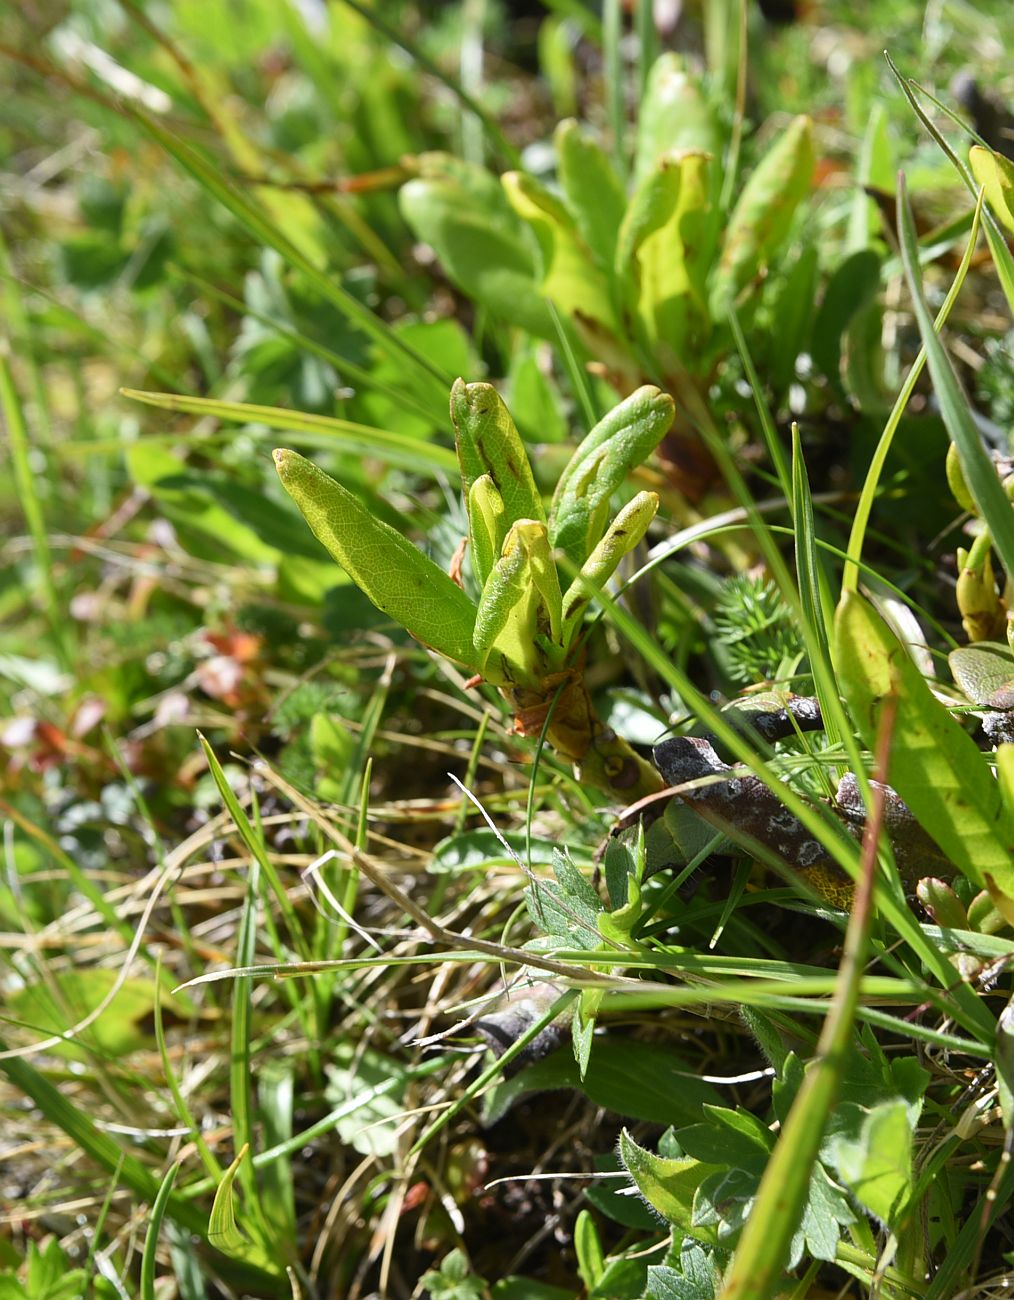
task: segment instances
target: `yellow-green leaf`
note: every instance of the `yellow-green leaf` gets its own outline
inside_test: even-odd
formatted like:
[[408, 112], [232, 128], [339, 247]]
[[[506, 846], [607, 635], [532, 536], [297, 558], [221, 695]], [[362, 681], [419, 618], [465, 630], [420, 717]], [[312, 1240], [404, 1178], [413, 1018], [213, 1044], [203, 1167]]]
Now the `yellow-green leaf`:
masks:
[[413, 637], [456, 662], [473, 666], [472, 634], [476, 607], [450, 577], [401, 534], [373, 516], [363, 503], [310, 461], [290, 450], [275, 450], [274, 459], [282, 483], [303, 514], [316, 537], [379, 609], [403, 626]]
[[521, 520], [514, 524], [505, 539], [502, 554], [486, 581], [475, 622], [474, 649], [480, 672], [493, 684], [537, 684], [544, 676], [560, 667], [563, 655], [560, 648], [562, 601], [559, 582], [549, 545], [546, 524], [532, 520]]
[[994, 213], [1010, 232], [1014, 232], [1014, 162], [995, 151], [975, 145], [970, 148], [969, 158], [972, 173], [976, 181], [984, 188], [986, 201]]
[[502, 497], [489, 474], [484, 474], [474, 481], [468, 491], [467, 505], [468, 509], [473, 571], [480, 587], [484, 586], [501, 551], [509, 525]]
[[516, 212], [531, 228], [541, 253], [543, 274], [542, 293], [567, 316], [586, 317], [611, 330], [616, 328], [607, 278], [596, 264], [570, 213], [559, 199], [532, 177], [521, 172], [509, 172], [501, 178], [508, 198]]
[[797, 207], [810, 190], [815, 162], [811, 118], [799, 115], [789, 126], [762, 159], [746, 183], [730, 219], [721, 256], [712, 286], [712, 313], [717, 318], [723, 315], [730, 301], [767, 266], [786, 238]]
[[943, 704], [935, 698], [920, 671], [896, 636], [865, 598], [850, 592], [844, 596], [836, 614], [836, 664], [838, 679], [862, 739], [870, 749], [874, 745], [887, 700], [893, 696], [897, 703], [891, 742], [889, 780], [925, 830], [964, 874], [983, 888], [989, 876], [1003, 893], [1014, 898], [1014, 819], [1008, 813], [984, 755]]

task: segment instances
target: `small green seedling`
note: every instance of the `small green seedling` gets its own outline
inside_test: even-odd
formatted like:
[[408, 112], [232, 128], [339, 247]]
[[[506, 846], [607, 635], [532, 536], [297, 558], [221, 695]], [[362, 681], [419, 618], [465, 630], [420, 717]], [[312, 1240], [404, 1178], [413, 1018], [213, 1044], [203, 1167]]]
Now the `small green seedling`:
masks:
[[398, 532], [373, 516], [361, 501], [304, 457], [285, 449], [273, 453], [282, 482], [320, 541], [376, 606], [426, 645], [497, 688], [513, 712], [515, 734], [537, 737], [545, 727], [549, 745], [579, 769], [583, 780], [627, 803], [662, 788], [656, 770], [596, 717], [584, 680], [581, 632], [585, 613], [622, 558], [643, 538], [659, 506], [655, 493], [640, 491], [611, 519], [611, 500], [631, 470], [647, 458], [671, 426], [675, 412], [673, 399], [653, 386], [641, 387], [604, 417], [579, 446], [560, 477], [548, 514], [537, 489], [525, 448], [507, 408], [491, 385], [457, 380], [451, 392], [451, 412], [468, 518], [472, 571], [481, 594], [475, 603], [458, 583]]

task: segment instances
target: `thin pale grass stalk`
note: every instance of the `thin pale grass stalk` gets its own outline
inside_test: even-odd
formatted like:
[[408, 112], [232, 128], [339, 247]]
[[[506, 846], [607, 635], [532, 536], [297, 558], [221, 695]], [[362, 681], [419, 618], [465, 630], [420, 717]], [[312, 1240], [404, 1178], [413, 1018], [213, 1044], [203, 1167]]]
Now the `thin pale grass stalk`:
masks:
[[861, 868], [836, 986], [836, 993], [819, 1041], [816, 1060], [807, 1072], [761, 1179], [756, 1198], [723, 1284], [720, 1300], [768, 1300], [781, 1285], [782, 1271], [806, 1198], [810, 1178], [831, 1109], [842, 1084], [853, 1043], [854, 1023], [862, 995], [862, 976], [872, 919], [878, 847], [884, 808], [883, 784], [886, 780], [896, 702], [887, 702], [876, 744], [876, 773], [879, 784], [873, 787], [861, 853]]

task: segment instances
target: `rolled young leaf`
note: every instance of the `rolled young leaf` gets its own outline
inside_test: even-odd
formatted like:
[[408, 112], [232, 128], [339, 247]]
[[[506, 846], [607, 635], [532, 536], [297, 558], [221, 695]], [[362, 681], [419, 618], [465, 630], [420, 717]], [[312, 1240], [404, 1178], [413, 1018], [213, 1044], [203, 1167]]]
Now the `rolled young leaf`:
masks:
[[484, 474], [474, 482], [468, 492], [467, 502], [473, 571], [481, 589], [484, 586], [501, 551], [509, 527], [502, 497], [489, 474]]
[[525, 447], [508, 410], [494, 387], [487, 383], [466, 383], [459, 377], [451, 388], [450, 411], [456, 435], [456, 444], [464, 495], [468, 497], [475, 481], [487, 474], [501, 497], [508, 526], [522, 519], [532, 519], [544, 522], [546, 517], [540, 494], [537, 490]]
[[497, 685], [535, 685], [562, 666], [561, 633], [562, 597], [545, 524], [532, 520], [520, 520], [512, 526], [504, 543], [503, 550], [484, 587], [474, 627], [474, 657], [485, 680]]
[[476, 606], [448, 575], [401, 534], [372, 515], [362, 502], [311, 462], [293, 451], [280, 449], [272, 453], [282, 484], [300, 509], [317, 539], [379, 609], [403, 626], [416, 639], [454, 661], [472, 667], [475, 659], [472, 643]]
[[654, 386], [642, 386], [600, 421], [578, 447], [559, 480], [551, 511], [550, 534], [553, 546], [563, 550], [572, 564], [579, 569], [603, 536], [607, 527], [610, 498], [632, 469], [647, 458], [671, 426], [676, 411], [672, 398]]
[[566, 591], [563, 600], [563, 645], [567, 647], [580, 624], [584, 611], [594, 595], [594, 589], [602, 586], [610, 579], [621, 559], [641, 541], [658, 509], [659, 499], [656, 493], [641, 491], [621, 510], [582, 567], [579, 575]]

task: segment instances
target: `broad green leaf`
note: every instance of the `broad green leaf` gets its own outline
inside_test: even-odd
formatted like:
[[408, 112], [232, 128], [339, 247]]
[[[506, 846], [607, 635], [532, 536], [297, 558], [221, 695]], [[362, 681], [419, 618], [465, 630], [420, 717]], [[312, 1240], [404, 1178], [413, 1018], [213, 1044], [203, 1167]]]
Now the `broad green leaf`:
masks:
[[639, 312], [653, 349], [666, 349], [679, 359], [696, 355], [702, 349], [710, 329], [710, 319], [706, 295], [706, 279], [713, 253], [712, 238], [714, 227], [707, 189], [709, 158], [699, 153], [684, 153], [676, 162], [681, 180], [673, 212], [665, 224], [644, 239], [637, 253], [640, 283]]
[[574, 1226], [573, 1240], [578, 1262], [578, 1270], [582, 1281], [588, 1290], [592, 1290], [601, 1278], [605, 1268], [605, 1259], [600, 1237], [593, 1217], [587, 1209], [581, 1209]]
[[661, 157], [684, 151], [696, 151], [718, 156], [721, 151], [718, 129], [712, 112], [701, 93], [697, 79], [688, 73], [680, 56], [670, 52], [662, 55], [652, 66], [645, 93], [639, 108], [635, 172], [635, 182], [640, 183], [655, 167]]
[[1001, 154], [974, 144], [970, 149], [969, 158], [972, 173], [976, 181], [984, 188], [986, 200], [992, 210], [1009, 231], [1014, 232], [1014, 162]]
[[534, 520], [519, 520], [508, 532], [501, 555], [486, 581], [475, 619], [473, 639], [474, 660], [480, 673], [493, 684], [513, 683], [534, 685], [561, 666], [562, 654], [560, 650], [562, 597], [545, 524]]
[[641, 315], [642, 271], [639, 253], [643, 245], [654, 235], [667, 229], [674, 217], [682, 183], [682, 169], [675, 158], [666, 156], [659, 159], [657, 165], [646, 174], [636, 189], [625, 212], [618, 236], [615, 258], [616, 290], [621, 306], [623, 327], [629, 331], [640, 330], [645, 346], [649, 342], [648, 331]]
[[697, 1226], [693, 1220], [694, 1197], [700, 1184], [708, 1177], [721, 1172], [720, 1168], [691, 1158], [669, 1159], [654, 1154], [640, 1147], [624, 1129], [620, 1136], [620, 1157], [643, 1198], [666, 1220], [680, 1229], [686, 1235], [717, 1244], [717, 1232]]
[[214, 498], [204, 479], [165, 449], [150, 443], [138, 443], [128, 448], [126, 455], [127, 468], [132, 480], [152, 493], [175, 525], [182, 530], [193, 530], [220, 553], [231, 553], [255, 564], [272, 564], [278, 561], [278, 551], [263, 541], [252, 528], [238, 519]]
[[435, 469], [452, 470], [457, 466], [452, 450], [418, 438], [341, 419], [268, 406], [125, 389], [120, 389], [122, 396], [162, 409], [309, 435], [309, 440], [323, 448], [340, 448], [385, 460], [389, 463], [409, 469], [428, 471]]
[[486, 383], [467, 384], [459, 377], [451, 389], [450, 412], [456, 435], [457, 456], [466, 498], [478, 478], [487, 474], [501, 498], [508, 527], [521, 519], [545, 521], [545, 510], [534, 480], [526, 449], [507, 408], [493, 386]]
[[580, 573], [564, 594], [562, 607], [563, 627], [562, 638], [565, 648], [569, 645], [597, 588], [603, 587], [612, 576], [619, 562], [642, 540], [658, 509], [659, 499], [655, 493], [643, 491], [637, 494], [618, 514], [581, 568]]
[[948, 661], [954, 680], [966, 697], [975, 704], [999, 710], [1014, 709], [1014, 660], [1008, 647], [999, 643], [981, 642], [973, 646], [960, 647], [948, 655]]
[[618, 233], [626, 205], [626, 197], [621, 183], [607, 154], [572, 118], [558, 124], [554, 137], [558, 161], [558, 172], [565, 199], [580, 234], [602, 270], [610, 274], [613, 267]]
[[797, 207], [810, 191], [815, 163], [811, 118], [801, 115], [793, 121], [762, 159], [746, 183], [729, 221], [722, 252], [712, 285], [711, 298], [712, 313], [717, 319], [723, 317], [728, 303], [768, 265], [786, 238]]
[[592, 430], [578, 447], [559, 480], [551, 513], [550, 533], [553, 546], [563, 550], [572, 564], [580, 568], [606, 533], [610, 498], [632, 469], [644, 461], [655, 448], [672, 424], [675, 408], [671, 397], [652, 386], [643, 386], [618, 405]]
[[582, 1081], [571, 1048], [564, 1047], [498, 1085], [485, 1097], [487, 1124], [502, 1117], [514, 1101], [530, 1092], [575, 1087], [597, 1104], [626, 1117], [664, 1125], [690, 1123], [700, 1119], [702, 1103], [719, 1101], [716, 1090], [691, 1072], [685, 1060], [668, 1046], [610, 1035], [595, 1037], [585, 1075]]
[[901, 1098], [877, 1104], [865, 1117], [858, 1138], [848, 1141], [839, 1137], [833, 1144], [834, 1163], [841, 1180], [866, 1209], [888, 1227], [898, 1227], [912, 1192], [912, 1151], [913, 1131], [907, 1102]]
[[[84, 1018], [103, 1002], [119, 978], [118, 971], [103, 967], [90, 967], [56, 973], [45, 983], [31, 983], [9, 994], [6, 1000], [7, 1014], [44, 1034], [59, 1034]], [[88, 1058], [88, 1046], [116, 1060], [152, 1041], [145, 1024], [155, 1008], [156, 986], [154, 979], [130, 978], [125, 980], [106, 1009], [82, 1034], [80, 1044], [72, 1039], [51, 1049], [57, 1055], [78, 1060]], [[191, 1004], [185, 994], [171, 995], [168, 991], [171, 982], [165, 977], [161, 994], [162, 1005], [177, 1014], [187, 1014]]]
[[484, 586], [502, 549], [509, 525], [502, 497], [489, 474], [484, 474], [473, 482], [469, 488], [467, 502], [473, 571], [480, 588]]
[[451, 281], [463, 292], [504, 321], [519, 326], [546, 339], [556, 337], [552, 319], [542, 297], [536, 251], [530, 233], [510, 205], [497, 178], [485, 169], [440, 153], [426, 153], [419, 158], [420, 175], [403, 186], [399, 194], [400, 211], [416, 238], [432, 246]]
[[335, 1107], [353, 1097], [361, 1096], [370, 1098], [338, 1122], [337, 1129], [344, 1142], [363, 1155], [390, 1156], [398, 1147], [398, 1120], [403, 1113], [410, 1076], [403, 1065], [391, 1054], [362, 1048], [361, 1044], [342, 1043], [336, 1049], [333, 1060], [327, 1065], [328, 1082], [325, 1091], [326, 1100]]
[[903, 262], [930, 372], [945, 426], [958, 451], [965, 483], [992, 535], [995, 548], [1008, 574], [1014, 572], [1014, 510], [1002, 486], [995, 466], [985, 449], [950, 359], [933, 325], [933, 320], [922, 291], [915, 229], [904, 176], [900, 176], [898, 195], [898, 222]]
[[827, 378], [837, 387], [841, 378], [842, 338], [854, 315], [877, 294], [880, 283], [880, 258], [873, 249], [865, 248], [844, 259], [832, 274], [825, 290], [823, 301], [814, 321], [810, 351], [814, 361]]
[[645, 1300], [715, 1300], [720, 1286], [720, 1274], [711, 1253], [701, 1244], [684, 1238], [680, 1254], [680, 1268], [678, 1272], [667, 1265], [649, 1265], [648, 1278]]
[[969, 736], [932, 693], [923, 676], [893, 632], [864, 598], [854, 593], [844, 595], [836, 616], [836, 666], [838, 679], [862, 739], [872, 750], [887, 698], [896, 696], [897, 708], [891, 742], [889, 780], [925, 830], [964, 874], [983, 888], [990, 877], [1002, 893], [1014, 897], [1014, 820], [1006, 813], [997, 783], [992, 777], [985, 758]]
[[615, 332], [615, 322], [607, 278], [598, 267], [571, 214], [559, 199], [527, 173], [509, 172], [502, 177], [502, 184], [512, 206], [533, 232], [541, 254], [542, 270], [541, 293], [563, 313], [577, 322], [585, 318]]
[[274, 451], [275, 464], [284, 486], [299, 507], [316, 537], [381, 611], [399, 623], [418, 640], [456, 662], [471, 666], [474, 661], [472, 637], [476, 607], [444, 571], [389, 525], [373, 517], [367, 508], [354, 496], [308, 460], [289, 450]]

